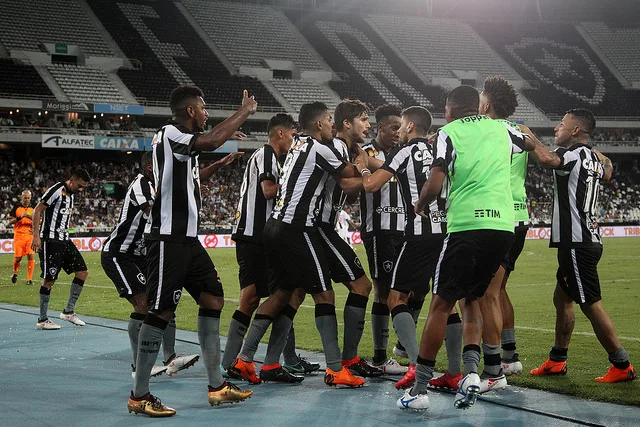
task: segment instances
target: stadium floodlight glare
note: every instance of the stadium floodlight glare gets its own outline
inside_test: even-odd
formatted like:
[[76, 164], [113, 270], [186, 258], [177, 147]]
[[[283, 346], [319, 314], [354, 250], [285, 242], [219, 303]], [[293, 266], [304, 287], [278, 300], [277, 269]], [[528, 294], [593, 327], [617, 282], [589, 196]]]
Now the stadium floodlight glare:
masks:
[[16, 109], [16, 113], [19, 113], [21, 111], [18, 109]]

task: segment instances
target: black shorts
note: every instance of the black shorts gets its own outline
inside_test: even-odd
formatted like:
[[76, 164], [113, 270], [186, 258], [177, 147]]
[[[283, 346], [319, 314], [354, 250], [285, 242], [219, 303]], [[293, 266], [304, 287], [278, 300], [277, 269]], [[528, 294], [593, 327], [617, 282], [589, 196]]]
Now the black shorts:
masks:
[[329, 225], [322, 224], [318, 229], [329, 266], [331, 281], [338, 283], [347, 283], [360, 278], [365, 275], [361, 262], [351, 246], [340, 237], [336, 230]]
[[182, 295], [182, 288], [186, 289], [197, 303], [201, 292], [209, 292], [218, 297], [223, 297], [223, 290], [219, 275], [209, 255], [197, 239], [182, 242], [151, 240], [147, 240], [147, 279], [148, 305], [149, 309], [158, 312], [169, 310], [175, 310]]
[[462, 298], [473, 300], [483, 296], [492, 278], [512, 243], [514, 234], [512, 232], [492, 230], [472, 230], [449, 234], [445, 240], [443, 246], [437, 266], [434, 280], [433, 293], [440, 296], [451, 304]]
[[146, 261], [145, 257], [130, 255], [119, 253], [115, 254], [103, 251], [101, 255], [101, 264], [105, 273], [115, 285], [120, 297], [127, 298], [146, 292]]
[[299, 229], [275, 220], [270, 219], [265, 226], [263, 233], [265, 245], [269, 254], [268, 261], [274, 270], [278, 288], [292, 291], [296, 288], [304, 288], [307, 293], [314, 295], [332, 289], [329, 266], [323, 247], [320, 235], [316, 229], [309, 228]]
[[559, 267], [556, 275], [559, 287], [578, 304], [590, 304], [601, 300], [601, 295], [600, 284], [597, 269], [597, 265], [602, 255], [602, 246], [598, 246], [579, 248], [558, 248], [558, 253], [557, 255]]
[[43, 239], [41, 247], [38, 252], [40, 260], [41, 273], [40, 277], [46, 280], [57, 280], [59, 272], [62, 268], [68, 274], [88, 270], [83, 258], [74, 243], [70, 240], [63, 241]]
[[434, 277], [436, 266], [442, 250], [443, 240], [437, 239], [435, 240], [411, 240], [404, 242], [400, 250], [392, 274], [391, 289], [404, 293], [415, 292], [426, 295], [429, 291], [429, 283]]
[[514, 240], [509, 250], [503, 260], [501, 264], [508, 273], [512, 272], [515, 268], [515, 264], [521, 253], [524, 247], [525, 242], [527, 234], [529, 227], [528, 225], [520, 225], [515, 227], [514, 234]]
[[243, 289], [251, 285], [255, 285], [258, 297], [263, 298], [267, 297], [272, 293], [275, 288], [275, 279], [273, 269], [269, 268], [265, 246], [261, 243], [249, 241], [239, 240], [236, 243], [236, 257], [239, 268], [239, 278], [240, 288]]
[[363, 242], [367, 255], [371, 277], [387, 284], [390, 284], [393, 270], [401, 248], [404, 242], [404, 235], [400, 234], [381, 233], [371, 236], [363, 237]]

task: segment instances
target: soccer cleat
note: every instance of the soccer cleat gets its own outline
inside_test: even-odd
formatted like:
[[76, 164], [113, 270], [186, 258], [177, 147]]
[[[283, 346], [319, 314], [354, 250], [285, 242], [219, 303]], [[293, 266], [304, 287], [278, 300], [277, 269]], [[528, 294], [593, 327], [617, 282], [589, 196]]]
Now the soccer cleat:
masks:
[[518, 375], [522, 373], [523, 369], [522, 363], [519, 360], [519, 356], [516, 352], [513, 357], [509, 359], [502, 359], [501, 364], [503, 372], [506, 376], [514, 375]]
[[457, 390], [459, 383], [462, 379], [462, 374], [460, 373], [454, 376], [447, 371], [446, 370], [445, 374], [437, 378], [433, 378], [433, 379], [429, 381], [429, 385], [435, 388], [440, 388], [444, 389]]
[[305, 358], [298, 355], [298, 362], [292, 365], [286, 364], [282, 365], [283, 369], [292, 374], [309, 374], [318, 371], [320, 368], [320, 364], [316, 363], [311, 363]]
[[260, 384], [261, 380], [257, 375], [255, 369], [255, 362], [246, 362], [241, 359], [236, 358], [230, 369], [236, 371], [242, 378], [250, 383], [255, 384]]
[[304, 380], [304, 376], [294, 375], [283, 369], [279, 364], [277, 367], [270, 369], [266, 369], [263, 367], [260, 373], [260, 379], [264, 382], [289, 383], [289, 384], [302, 382]]
[[410, 364], [408, 369], [402, 379], [395, 383], [395, 389], [405, 389], [410, 387], [414, 385], [415, 379], [416, 364]]
[[635, 372], [633, 367], [630, 363], [626, 369], [616, 368], [615, 366], [611, 366], [605, 375], [600, 377], [595, 378], [595, 382], [605, 383], [609, 383], [624, 382], [631, 381], [635, 379]]
[[481, 380], [477, 373], [472, 372], [465, 376], [461, 381], [455, 396], [454, 403], [454, 407], [458, 409], [469, 409], [475, 402], [479, 393]]
[[165, 363], [166, 369], [166, 374], [169, 376], [175, 375], [178, 372], [182, 370], [187, 369], [194, 365], [198, 361], [200, 356], [198, 354], [186, 355], [174, 355]]
[[33, 281], [32, 280], [28, 280], [26, 284], [26, 285], [31, 286], [33, 285]]
[[[157, 366], [153, 366], [152, 371], [151, 369], [150, 377], [156, 377], [161, 375], [166, 372], [167, 368], [167, 366], [161, 366], [155, 365]], [[135, 378], [136, 368], [132, 365], [132, 371], [131, 375], [134, 380]]]
[[336, 372], [327, 367], [325, 374], [324, 379], [325, 384], [339, 388], [342, 387], [360, 387], [365, 385], [365, 380], [362, 378], [354, 375], [349, 369], [342, 367], [341, 371]]
[[57, 330], [61, 329], [61, 326], [55, 323], [48, 319], [43, 320], [45, 321], [40, 321], [36, 323], [36, 329], [41, 330]]
[[484, 372], [483, 372], [481, 376], [480, 389], [479, 393], [482, 394], [492, 390], [504, 390], [507, 385], [507, 381], [506, 377], [504, 373], [498, 376], [492, 376]]
[[408, 353], [407, 353], [405, 348], [398, 342], [397, 342], [393, 349], [393, 353], [396, 357], [407, 358], [408, 358]]
[[378, 365], [372, 365], [381, 370], [384, 374], [391, 375], [404, 375], [408, 371], [408, 367], [400, 365], [395, 359], [388, 359], [388, 360]]
[[227, 381], [225, 381], [220, 390], [215, 390], [209, 386], [208, 397], [208, 402], [213, 406], [228, 403], [235, 403], [243, 401], [252, 396], [253, 392], [249, 390], [242, 390], [234, 384]]
[[545, 375], [566, 375], [568, 370], [566, 361], [557, 362], [547, 359], [541, 366], [530, 371], [530, 374], [538, 376]]
[[378, 377], [384, 375], [381, 369], [372, 366], [358, 356], [353, 359], [348, 361], [342, 361], [342, 365], [347, 368], [355, 375], [363, 377]]
[[17, 282], [18, 276], [15, 272], [14, 275], [13, 273], [11, 277], [11, 281], [14, 285]]
[[150, 416], [151, 417], [167, 417], [175, 415], [176, 413], [175, 409], [168, 407], [161, 403], [160, 399], [154, 396], [149, 393], [139, 398], [135, 398], [132, 391], [128, 401], [127, 408], [129, 413], [133, 412]]
[[64, 313], [60, 313], [59, 317], [61, 318], [59, 319], [65, 320], [75, 325], [80, 326], [84, 326], [87, 324], [79, 318], [75, 313], [67, 313], [69, 314]]
[[423, 410], [429, 408], [429, 400], [426, 390], [424, 393], [420, 393], [415, 396], [410, 395], [411, 390], [407, 389], [404, 394], [397, 402], [397, 406], [401, 409], [410, 409]]

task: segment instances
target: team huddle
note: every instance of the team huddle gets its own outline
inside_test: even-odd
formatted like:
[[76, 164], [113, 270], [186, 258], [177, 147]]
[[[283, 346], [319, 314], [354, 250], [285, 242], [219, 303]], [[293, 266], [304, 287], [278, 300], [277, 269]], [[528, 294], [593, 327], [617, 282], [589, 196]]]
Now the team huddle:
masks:
[[[538, 164], [552, 169], [555, 180], [551, 246], [558, 249], [557, 285], [553, 297], [557, 317], [555, 341], [547, 360], [530, 375], [566, 374], [568, 348], [574, 321], [574, 302], [584, 311], [613, 366], [595, 381], [609, 383], [635, 379], [634, 370], [602, 305], [597, 267], [603, 248], [595, 219], [600, 179], [611, 179], [612, 162], [587, 144], [596, 122], [589, 110], [571, 109], [555, 129], [556, 151], [549, 151], [527, 127], [507, 121], [517, 107], [517, 93], [503, 77], [488, 77], [482, 92], [465, 85], [448, 93], [445, 110], [446, 125], [431, 134], [432, 115], [425, 107], [384, 105], [376, 109], [377, 136], [366, 142], [371, 127], [368, 107], [358, 100], [343, 100], [332, 114], [321, 101], [302, 105], [297, 123], [289, 114], [276, 114], [268, 123], [268, 143], [250, 155], [244, 174], [233, 233], [239, 270], [240, 302], [231, 319], [222, 358], [220, 344], [220, 318], [224, 302], [222, 283], [212, 261], [198, 239], [200, 185], [238, 156], [231, 155], [200, 169], [198, 154], [221, 147], [256, 110], [257, 102], [244, 91], [241, 109], [205, 134], [208, 115], [200, 88], [182, 85], [172, 92], [170, 101], [173, 117], [153, 138], [153, 151], [142, 156], [141, 172], [128, 187], [118, 224], [104, 244], [101, 263], [121, 296], [133, 304], [127, 331], [131, 342], [134, 386], [128, 401], [128, 411], [156, 417], [173, 416], [176, 412], [150, 393], [150, 376], [175, 373], [203, 360], [208, 376], [208, 400], [211, 405], [244, 401], [253, 394], [228, 381], [298, 383], [321, 367], [295, 354], [295, 316], [307, 293], [315, 303], [315, 321], [325, 354], [324, 382], [329, 386], [357, 388], [367, 384], [365, 378], [397, 375], [396, 389], [404, 391], [397, 401], [399, 409], [428, 409], [428, 386], [455, 390], [454, 407], [471, 408], [480, 393], [507, 387], [507, 376], [524, 371], [516, 350], [513, 307], [506, 291], [507, 280], [523, 248], [529, 221], [525, 183], [529, 155]], [[13, 281], [17, 276], [21, 256], [39, 252], [43, 280], [37, 329], [60, 329], [47, 315], [49, 296], [60, 269], [75, 275], [62, 319], [83, 326], [74, 309], [87, 275], [87, 266], [67, 234], [74, 194], [88, 184], [88, 172], [79, 169], [66, 181], [50, 186], [30, 216], [27, 197], [23, 192], [22, 210], [14, 210], [16, 225], [33, 220], [32, 250], [16, 251]], [[175, 310], [185, 288], [199, 305], [197, 324], [201, 355], [175, 355]], [[344, 207], [360, 199], [361, 233], [368, 260], [369, 276], [350, 244], [335, 229]], [[358, 357], [372, 290], [371, 329], [375, 354], [370, 362]], [[349, 291], [343, 311], [343, 340], [340, 344], [333, 283], [343, 283]], [[271, 326], [264, 364], [258, 374], [253, 360], [259, 344]], [[434, 378], [435, 360], [444, 341], [448, 361], [445, 375]], [[407, 368], [388, 356], [389, 317], [397, 338], [392, 354], [410, 360]], [[418, 317], [429, 290], [432, 296], [421, 339], [416, 339]], [[161, 344], [164, 352], [164, 365], [155, 366]], [[482, 353], [485, 369], [478, 373]]]

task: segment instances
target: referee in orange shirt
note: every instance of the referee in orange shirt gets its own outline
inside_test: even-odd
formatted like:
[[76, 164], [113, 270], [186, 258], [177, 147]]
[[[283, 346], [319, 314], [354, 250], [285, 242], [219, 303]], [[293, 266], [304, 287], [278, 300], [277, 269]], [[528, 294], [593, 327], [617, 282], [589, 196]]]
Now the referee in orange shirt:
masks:
[[23, 256], [27, 256], [28, 261], [27, 274], [27, 285], [33, 285], [32, 280], [35, 262], [34, 257], [34, 252], [31, 247], [33, 237], [32, 224], [32, 217], [34, 209], [30, 206], [32, 194], [29, 190], [25, 190], [20, 195], [21, 204], [15, 206], [9, 215], [10, 219], [9, 224], [14, 226], [14, 240], [13, 244], [14, 250], [13, 274], [11, 278], [12, 283], [16, 284], [18, 276], [18, 270]]

